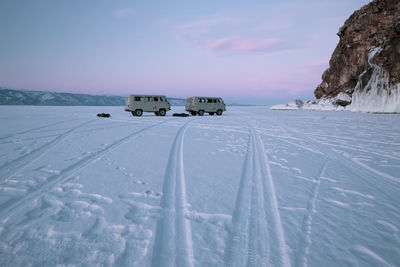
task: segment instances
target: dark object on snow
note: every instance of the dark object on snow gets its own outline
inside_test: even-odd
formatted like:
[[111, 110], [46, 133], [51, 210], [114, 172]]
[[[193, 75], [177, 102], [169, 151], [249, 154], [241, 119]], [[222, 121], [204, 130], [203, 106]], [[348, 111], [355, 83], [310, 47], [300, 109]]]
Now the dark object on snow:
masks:
[[338, 106], [342, 106], [344, 107], [350, 104], [351, 104], [351, 102], [343, 100], [337, 99], [339, 100], [334, 101], [333, 104]]
[[173, 116], [178, 117], [187, 117], [190, 115], [186, 113], [174, 113]]
[[106, 118], [110, 117], [110, 114], [104, 113], [100, 113], [96, 115], [99, 117], [108, 117]]

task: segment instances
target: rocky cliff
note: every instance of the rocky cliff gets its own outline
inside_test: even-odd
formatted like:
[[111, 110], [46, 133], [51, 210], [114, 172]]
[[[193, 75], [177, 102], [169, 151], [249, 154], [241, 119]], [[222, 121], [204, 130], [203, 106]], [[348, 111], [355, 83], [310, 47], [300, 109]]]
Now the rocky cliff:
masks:
[[[351, 105], [353, 110], [392, 112], [400, 112], [400, 0], [375, 0], [355, 12], [351, 16], [339, 30], [338, 34], [340, 40], [330, 60], [329, 67], [322, 75], [322, 81], [314, 93], [317, 99], [325, 99], [334, 98], [341, 93], [345, 93], [352, 97]], [[375, 105], [380, 105], [379, 109]]]

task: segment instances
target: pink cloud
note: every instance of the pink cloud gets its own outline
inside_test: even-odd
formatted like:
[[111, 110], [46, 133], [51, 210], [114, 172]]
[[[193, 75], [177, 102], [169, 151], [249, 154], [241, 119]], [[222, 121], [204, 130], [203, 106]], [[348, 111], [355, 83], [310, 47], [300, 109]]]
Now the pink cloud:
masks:
[[213, 40], [207, 40], [202, 42], [202, 46], [208, 50], [213, 51], [218, 51], [231, 53], [240, 52], [258, 52], [270, 50], [276, 48], [277, 45], [283, 43], [283, 40], [275, 38], [263, 39], [252, 38], [242, 37], [227, 37]]
[[[261, 27], [254, 22], [244, 20], [221, 17], [192, 21], [182, 25], [179, 28], [179, 36], [183, 38], [186, 42], [196, 45], [206, 50], [218, 53], [249, 53], [272, 52], [284, 50], [291, 46], [288, 41], [281, 38], [270, 36], [266, 34], [266, 29], [276, 29], [287, 26], [284, 25], [272, 27], [273, 22], [268, 28], [265, 24]], [[259, 36], [265, 36], [260, 38]]]
[[121, 8], [116, 10], [112, 13], [116, 16], [119, 17], [125, 17], [131, 15], [133, 10], [131, 9], [133, 8]]

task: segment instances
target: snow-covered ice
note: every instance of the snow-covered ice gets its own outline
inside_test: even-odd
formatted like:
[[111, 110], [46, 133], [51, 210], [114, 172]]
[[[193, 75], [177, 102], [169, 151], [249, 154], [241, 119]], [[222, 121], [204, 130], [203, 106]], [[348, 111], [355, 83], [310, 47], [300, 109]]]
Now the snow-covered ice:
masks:
[[[135, 118], [121, 107], [62, 107], [0, 106], [0, 266], [112, 265], [122, 266], [400, 266], [400, 116], [396, 114], [371, 114], [300, 110], [296, 112], [272, 111], [265, 107], [231, 107], [222, 116], [172, 117], [172, 112], [183, 112], [183, 107], [177, 107], [164, 118], [150, 114]], [[111, 113], [112, 118], [97, 118], [96, 114], [102, 112]]]

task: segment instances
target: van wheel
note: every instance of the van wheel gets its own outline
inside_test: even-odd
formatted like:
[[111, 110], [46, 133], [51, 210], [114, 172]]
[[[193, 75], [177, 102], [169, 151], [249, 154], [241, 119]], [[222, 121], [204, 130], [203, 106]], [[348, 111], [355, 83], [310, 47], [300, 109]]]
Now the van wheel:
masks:
[[154, 112], [156, 116], [159, 116], [159, 112], [155, 111], [157, 112]]
[[222, 110], [220, 109], [215, 113], [219, 116], [223, 115], [222, 114]]
[[165, 116], [166, 114], [166, 113], [165, 109], [160, 109], [158, 113], [160, 117], [161, 116]]
[[133, 111], [131, 112], [133, 116], [136, 116], [135, 112]]
[[143, 112], [142, 110], [138, 109], [136, 110], [135, 111], [135, 115], [138, 116], [142, 116]]
[[213, 116], [214, 114], [214, 112], [209, 112], [209, 115]]
[[191, 111], [191, 115], [194, 116], [196, 115], [196, 111]]
[[199, 110], [198, 113], [199, 116], [203, 116], [204, 114], [204, 110]]

